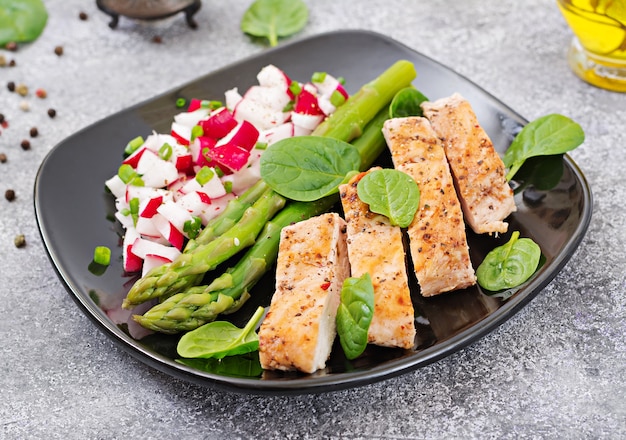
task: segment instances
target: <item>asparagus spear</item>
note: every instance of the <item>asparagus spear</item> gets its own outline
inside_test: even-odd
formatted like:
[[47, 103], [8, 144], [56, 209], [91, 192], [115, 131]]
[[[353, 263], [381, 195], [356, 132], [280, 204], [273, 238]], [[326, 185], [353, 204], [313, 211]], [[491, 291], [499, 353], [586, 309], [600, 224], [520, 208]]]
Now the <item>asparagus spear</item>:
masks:
[[[217, 279], [209, 286], [192, 288], [190, 291], [173, 296], [141, 316], [136, 314], [133, 318], [143, 326], [155, 330], [169, 333], [190, 330], [217, 317], [215, 306], [211, 304], [221, 294], [240, 300], [274, 263], [278, 252], [279, 232], [286, 225], [326, 212], [337, 200], [336, 195], [327, 197], [316, 202], [292, 202], [271, 221], [267, 225], [261, 237], [239, 261], [236, 266]], [[362, 157], [361, 170], [367, 169], [382, 152], [385, 145], [381, 130], [383, 122], [388, 118], [387, 106], [397, 91], [409, 85], [416, 75], [412, 63], [405, 61], [399, 61], [374, 80], [363, 87], [364, 92], [359, 91], [313, 132], [313, 135], [328, 136], [347, 141], [359, 136], [353, 143]], [[219, 290], [215, 290], [215, 282], [222, 285], [226, 282], [229, 287]], [[226, 308], [217, 313], [226, 313], [230, 310]], [[278, 225], [276, 232], [271, 231]]]
[[240, 221], [214, 240], [206, 244], [196, 247], [193, 251], [182, 254], [167, 266], [164, 270], [158, 267], [149, 272], [132, 286], [122, 304], [122, 308], [130, 308], [151, 299], [178, 293], [200, 281], [204, 274], [245, 248], [251, 246], [266, 222], [285, 205], [286, 199], [268, 188], [264, 192], [260, 199], [250, 207], [246, 209]]

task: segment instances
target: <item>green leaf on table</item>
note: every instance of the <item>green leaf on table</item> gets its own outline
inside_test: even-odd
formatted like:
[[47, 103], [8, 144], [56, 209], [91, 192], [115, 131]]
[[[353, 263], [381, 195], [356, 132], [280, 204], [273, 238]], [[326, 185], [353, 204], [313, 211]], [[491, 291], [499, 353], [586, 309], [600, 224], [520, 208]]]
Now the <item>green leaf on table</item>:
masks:
[[390, 118], [417, 116], [423, 116], [423, 112], [420, 104], [423, 102], [428, 101], [428, 98], [419, 91], [413, 87], [408, 87], [398, 91], [392, 100], [389, 109], [389, 114]]
[[417, 183], [407, 174], [394, 169], [378, 169], [368, 173], [357, 183], [357, 191], [359, 198], [365, 203], [369, 205], [369, 209], [373, 212], [384, 215], [389, 218], [391, 224], [406, 228], [412, 221], [419, 206], [420, 192]]
[[42, 32], [45, 27], [48, 16], [46, 8], [41, 0], [0, 0], [0, 45], [4, 46], [8, 42], [29, 42], [35, 40]]
[[211, 322], [200, 327], [183, 335], [178, 343], [177, 350], [178, 354], [184, 358], [214, 358], [219, 359], [230, 356], [243, 354], [258, 350], [259, 345], [258, 336], [255, 329], [262, 317], [264, 312], [263, 307], [259, 307], [253, 316], [242, 330], [231, 323], [226, 321], [217, 321]]
[[234, 377], [260, 377], [263, 372], [257, 351], [244, 354], [225, 357], [221, 359], [209, 358], [204, 359], [196, 358], [186, 358], [176, 359], [176, 362], [203, 371], [210, 373]]
[[503, 162], [509, 170], [506, 179], [510, 181], [528, 157], [562, 154], [574, 149], [584, 142], [585, 136], [580, 125], [565, 116], [558, 114], [551, 114], [539, 118], [526, 125], [516, 136], [503, 157]]
[[484, 288], [491, 291], [499, 291], [505, 289], [509, 289], [520, 285], [530, 278], [536, 270], [539, 264], [541, 257], [541, 249], [531, 238], [519, 238], [519, 231], [515, 231], [507, 243], [492, 250], [488, 253], [483, 261], [478, 267], [476, 271], [477, 280], [479, 285]]
[[354, 359], [363, 353], [367, 345], [368, 339], [368, 332], [374, 312], [374, 289], [369, 273], [365, 273], [360, 278], [350, 277], [345, 279], [341, 291], [341, 300], [336, 317], [337, 331], [344, 353], [348, 359]]
[[290, 199], [300, 201], [313, 201], [338, 191], [338, 185], [345, 181], [347, 175], [352, 171], [358, 170], [361, 160], [358, 150], [350, 144], [336, 139], [316, 136], [301, 136], [281, 140], [270, 146], [261, 157], [260, 164], [261, 175], [263, 179], [274, 191]]
[[301, 0], [255, 0], [244, 14], [241, 21], [241, 30], [245, 33], [256, 37], [267, 38], [271, 47], [278, 45], [278, 38], [291, 36], [304, 28], [308, 20], [308, 9], [305, 3]]

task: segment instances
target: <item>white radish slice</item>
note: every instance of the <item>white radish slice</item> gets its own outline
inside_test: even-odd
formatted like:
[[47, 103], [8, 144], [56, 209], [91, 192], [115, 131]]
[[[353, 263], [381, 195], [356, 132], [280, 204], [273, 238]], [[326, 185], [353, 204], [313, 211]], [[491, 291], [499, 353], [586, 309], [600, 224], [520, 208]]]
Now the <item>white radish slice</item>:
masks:
[[123, 248], [123, 267], [126, 272], [137, 272], [141, 270], [142, 264], [142, 260], [140, 257], [133, 253], [132, 248], [136, 240], [140, 239], [139, 233], [132, 227], [128, 227], [126, 230], [122, 246]]
[[292, 112], [291, 120], [295, 126], [311, 131], [315, 129], [322, 121], [324, 118], [324, 116], [319, 114], [317, 115], [311, 114], [307, 114]]
[[234, 111], [235, 108], [239, 102], [243, 98], [240, 93], [239, 95], [238, 88], [232, 88], [234, 89], [227, 90], [225, 93], [225, 104], [227, 108], [231, 111]]
[[129, 165], [133, 168], [136, 168], [138, 163], [144, 152], [148, 150], [147, 146], [144, 143], [144, 145], [140, 147], [127, 157], [124, 159], [122, 163], [125, 164]]
[[239, 122], [246, 120], [254, 125], [260, 131], [268, 129], [286, 122], [290, 116], [290, 112], [286, 112], [278, 111], [262, 105], [255, 101], [247, 99], [242, 99], [237, 105], [234, 110], [234, 116]]
[[149, 255], [157, 256], [172, 261], [182, 253], [177, 248], [170, 246], [168, 246], [142, 238], [139, 238], [135, 240], [131, 250], [134, 254], [144, 260]]
[[104, 182], [106, 186], [116, 198], [125, 197], [126, 191], [126, 183], [123, 182], [120, 177], [116, 174], [109, 179]]
[[285, 91], [291, 83], [291, 79], [280, 69], [275, 66], [270, 64], [262, 68], [257, 75], [257, 80], [259, 84], [264, 87], [274, 87], [281, 88]]
[[270, 145], [283, 139], [293, 137], [294, 135], [294, 124], [291, 122], [287, 122], [278, 126], [264, 131], [263, 134], [265, 138], [268, 145]]
[[180, 143], [184, 145], [189, 145], [192, 134], [191, 132], [192, 128], [172, 121], [171, 128], [171, 135]]
[[162, 188], [178, 179], [179, 172], [173, 163], [163, 160], [149, 150], [140, 159], [137, 166], [137, 171], [140, 175], [146, 187]]
[[178, 114], [174, 116], [175, 123], [191, 128], [198, 124], [201, 120], [206, 119], [210, 112], [209, 108], [202, 108], [189, 112], [183, 112]]
[[288, 105], [291, 99], [287, 92], [287, 88], [269, 87], [253, 86], [244, 94], [243, 99], [253, 101], [276, 112], [282, 112], [284, 108]]
[[158, 230], [161, 235], [173, 246], [178, 249], [182, 251], [186, 236], [162, 215], [153, 216], [152, 220], [155, 226]]
[[201, 220], [203, 225], [206, 225], [208, 222], [210, 220], [222, 212], [226, 207], [229, 201], [235, 198], [235, 194], [229, 193], [224, 196], [217, 199], [212, 199], [212, 202], [200, 215]]

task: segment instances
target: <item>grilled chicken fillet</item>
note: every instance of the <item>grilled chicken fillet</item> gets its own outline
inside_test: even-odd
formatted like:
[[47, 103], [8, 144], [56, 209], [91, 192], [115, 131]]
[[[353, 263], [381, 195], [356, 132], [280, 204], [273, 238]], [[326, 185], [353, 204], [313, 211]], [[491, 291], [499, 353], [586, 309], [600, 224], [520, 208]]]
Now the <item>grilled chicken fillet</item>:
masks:
[[339, 187], [342, 204], [347, 225], [347, 243], [352, 276], [359, 277], [369, 272], [374, 288], [374, 312], [368, 332], [368, 342], [377, 345], [392, 347], [413, 348], [415, 335], [414, 311], [409, 291], [401, 228], [390, 224], [388, 218], [370, 211], [368, 205], [360, 200], [357, 193], [357, 184], [366, 173], [362, 173], [352, 178], [348, 183]]
[[475, 274], [471, 264], [462, 213], [446, 157], [441, 142], [427, 119], [421, 117], [391, 118], [384, 123], [383, 131], [395, 168], [408, 174], [418, 183], [420, 191], [420, 201], [417, 213], [407, 230], [410, 241], [410, 250], [416, 276], [423, 296], [431, 296], [448, 291], [465, 288], [475, 284]]
[[465, 218], [470, 227], [477, 233], [505, 233], [509, 226], [503, 220], [516, 210], [513, 192], [505, 178], [505, 167], [486, 132], [480, 125], [470, 104], [460, 94], [456, 93], [451, 96], [432, 102], [425, 102], [421, 105], [425, 115], [430, 121], [435, 131], [442, 141], [455, 182]]
[[330, 353], [336, 334], [335, 320], [343, 281], [350, 273], [346, 241], [346, 223], [337, 213], [328, 213], [282, 228], [276, 272], [276, 289], [271, 301], [270, 308], [259, 330], [259, 356], [263, 369], [298, 370], [308, 373], [324, 368]]

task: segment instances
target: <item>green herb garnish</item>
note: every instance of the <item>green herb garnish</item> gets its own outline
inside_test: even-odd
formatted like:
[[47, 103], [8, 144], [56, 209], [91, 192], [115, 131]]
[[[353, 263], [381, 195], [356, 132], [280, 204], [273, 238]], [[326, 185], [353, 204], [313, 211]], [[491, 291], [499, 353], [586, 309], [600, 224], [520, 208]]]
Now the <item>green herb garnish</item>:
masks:
[[367, 345], [368, 339], [368, 332], [374, 312], [374, 289], [369, 273], [365, 273], [359, 278], [350, 277], [345, 279], [341, 291], [341, 302], [336, 315], [337, 330], [344, 353], [348, 359], [354, 359], [363, 353]]

